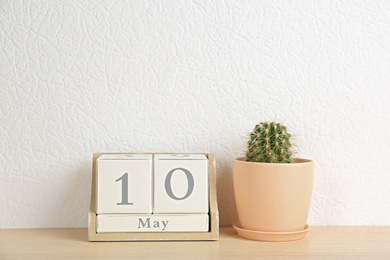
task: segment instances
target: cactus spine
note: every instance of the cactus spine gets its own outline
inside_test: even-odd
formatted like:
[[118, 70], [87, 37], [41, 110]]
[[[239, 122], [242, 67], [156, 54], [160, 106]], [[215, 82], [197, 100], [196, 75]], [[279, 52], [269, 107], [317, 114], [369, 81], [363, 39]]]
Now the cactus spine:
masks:
[[279, 123], [271, 122], [261, 122], [255, 126], [254, 130], [250, 134], [250, 138], [248, 142], [247, 161], [250, 162], [277, 163], [291, 163], [292, 161], [291, 154], [292, 156], [291, 145], [291, 134], [287, 133], [287, 127]]

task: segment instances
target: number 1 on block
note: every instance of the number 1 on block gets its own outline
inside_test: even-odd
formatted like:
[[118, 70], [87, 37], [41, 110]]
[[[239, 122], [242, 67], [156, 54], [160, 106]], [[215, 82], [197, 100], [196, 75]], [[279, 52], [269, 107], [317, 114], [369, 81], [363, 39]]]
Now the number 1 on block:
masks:
[[148, 154], [135, 154], [131, 155], [125, 154], [103, 154], [96, 160], [97, 188], [97, 199], [96, 210], [97, 214], [133, 213], [152, 213], [152, 155]]
[[122, 200], [119, 204], [118, 202], [117, 205], [133, 205], [133, 203], [129, 203], [128, 200], [128, 193], [129, 195], [128, 188], [129, 185], [128, 180], [128, 173], [125, 173], [123, 176], [116, 180], [116, 182], [121, 181], [122, 183]]

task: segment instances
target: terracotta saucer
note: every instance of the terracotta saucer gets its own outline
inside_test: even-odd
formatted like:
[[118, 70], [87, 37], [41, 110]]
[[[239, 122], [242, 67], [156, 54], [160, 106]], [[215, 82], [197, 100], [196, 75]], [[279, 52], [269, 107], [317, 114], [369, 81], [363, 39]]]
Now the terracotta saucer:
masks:
[[311, 227], [310, 226], [306, 224], [304, 230], [299, 231], [287, 232], [269, 232], [255, 231], [244, 229], [241, 226], [239, 222], [238, 222], [233, 225], [233, 227], [236, 231], [241, 237], [253, 240], [266, 241], [292, 241], [302, 239], [304, 238]]

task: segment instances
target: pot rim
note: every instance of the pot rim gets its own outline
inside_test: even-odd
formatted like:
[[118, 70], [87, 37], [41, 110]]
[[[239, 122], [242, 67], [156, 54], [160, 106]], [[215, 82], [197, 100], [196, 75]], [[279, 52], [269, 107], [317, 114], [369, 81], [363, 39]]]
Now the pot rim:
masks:
[[255, 162], [250, 162], [246, 161], [246, 157], [238, 157], [233, 160], [236, 161], [240, 163], [244, 163], [250, 165], [248, 164], [259, 165], [296, 165], [309, 164], [313, 164], [313, 160], [301, 158], [293, 158], [293, 162], [291, 163], [273, 163]]

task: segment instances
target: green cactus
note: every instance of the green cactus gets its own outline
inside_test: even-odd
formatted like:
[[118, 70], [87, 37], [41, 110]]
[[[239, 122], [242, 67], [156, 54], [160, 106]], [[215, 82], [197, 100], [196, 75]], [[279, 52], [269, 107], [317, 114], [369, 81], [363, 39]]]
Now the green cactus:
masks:
[[254, 130], [250, 133], [250, 137], [248, 142], [247, 161], [250, 162], [277, 163], [291, 163], [292, 161], [291, 154], [292, 156], [291, 143], [291, 134], [287, 133], [287, 127], [279, 123], [271, 122], [261, 122], [255, 126]]

